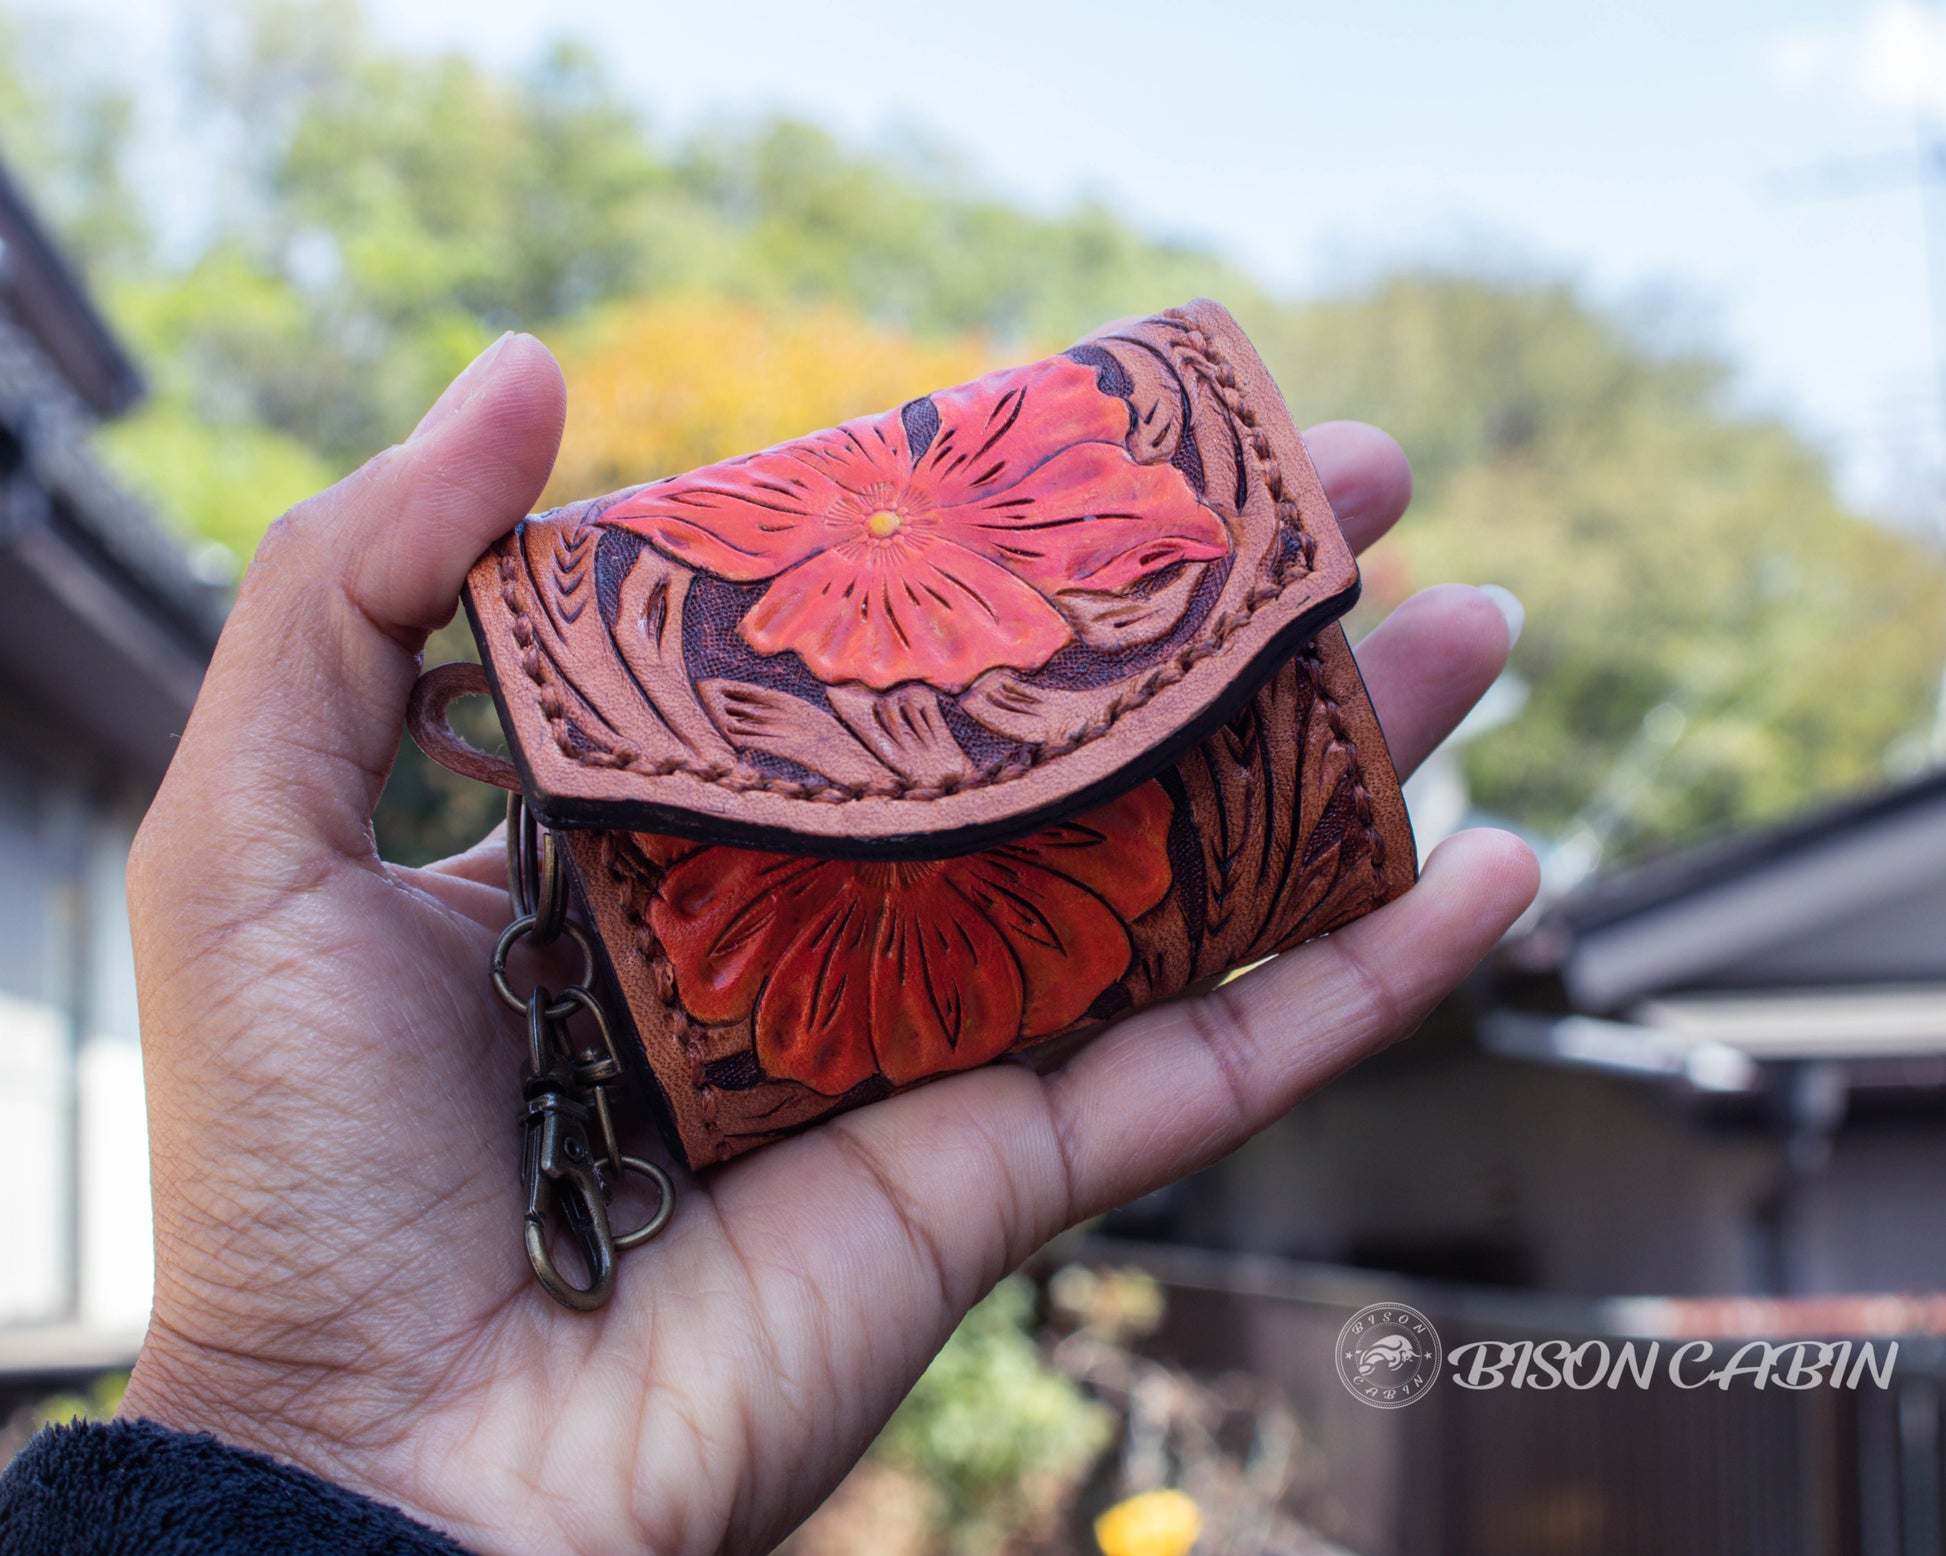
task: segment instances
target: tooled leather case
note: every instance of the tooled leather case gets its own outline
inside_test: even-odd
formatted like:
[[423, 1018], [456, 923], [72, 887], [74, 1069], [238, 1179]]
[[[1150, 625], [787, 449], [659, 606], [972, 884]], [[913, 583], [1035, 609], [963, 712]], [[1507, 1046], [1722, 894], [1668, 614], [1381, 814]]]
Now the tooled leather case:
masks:
[[692, 1167], [722, 1161], [847, 1107], [1085, 1029], [1347, 923], [1410, 886], [1416, 856], [1396, 777], [1337, 618], [1356, 600], [1358, 571], [1275, 384], [1228, 312], [1202, 301], [1096, 335], [1069, 351], [740, 459], [531, 517], [471, 571], [465, 602], [529, 806], [563, 837], [580, 897], [680, 1152]]

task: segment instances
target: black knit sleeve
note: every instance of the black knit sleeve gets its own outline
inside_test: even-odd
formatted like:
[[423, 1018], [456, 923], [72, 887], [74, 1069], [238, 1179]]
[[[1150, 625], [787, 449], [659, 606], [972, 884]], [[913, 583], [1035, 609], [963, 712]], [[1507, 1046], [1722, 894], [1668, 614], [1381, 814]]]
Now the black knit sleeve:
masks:
[[271, 1551], [313, 1556], [468, 1556], [463, 1548], [398, 1511], [263, 1455], [224, 1445], [208, 1435], [176, 1433], [142, 1420], [50, 1427], [36, 1435], [0, 1476], [0, 1550], [13, 1556], [252, 1556]]

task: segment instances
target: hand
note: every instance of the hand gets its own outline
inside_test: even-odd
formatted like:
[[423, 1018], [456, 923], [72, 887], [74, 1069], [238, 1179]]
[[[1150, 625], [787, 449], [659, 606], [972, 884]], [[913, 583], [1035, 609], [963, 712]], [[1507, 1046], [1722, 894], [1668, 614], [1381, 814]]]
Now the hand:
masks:
[[[594, 1317], [564, 1312], [536, 1286], [521, 1250], [514, 1155], [522, 1029], [490, 993], [483, 967], [508, 913], [496, 845], [425, 870], [392, 869], [378, 859], [369, 820], [389, 770], [425, 636], [450, 617], [466, 568], [538, 499], [563, 427], [564, 388], [555, 362], [532, 337], [512, 336], [466, 370], [408, 440], [275, 524], [250, 569], [183, 741], [130, 860], [130, 885], [149, 1095], [156, 1236], [155, 1311], [123, 1411], [267, 1452], [401, 1508], [480, 1552], [762, 1551], [807, 1515], [849, 1468], [964, 1313], [992, 1284], [1058, 1231], [1217, 1160], [1343, 1068], [1407, 1033], [1510, 925], [1537, 886], [1532, 855], [1511, 836], [1481, 831], [1449, 840], [1403, 899], [1218, 991], [1134, 1014], [1045, 1078], [1014, 1064], [967, 1073], [864, 1109], [689, 1183], [662, 1238], [624, 1261], [616, 1299]], [[1361, 646], [1361, 664], [1402, 773], [1450, 730], [1504, 663], [1508, 632], [1491, 601], [1451, 585], [1409, 600]], [[1404, 510], [1411, 478], [1396, 444], [1370, 428], [1333, 423], [1308, 438], [1345, 530], [1362, 549]]]

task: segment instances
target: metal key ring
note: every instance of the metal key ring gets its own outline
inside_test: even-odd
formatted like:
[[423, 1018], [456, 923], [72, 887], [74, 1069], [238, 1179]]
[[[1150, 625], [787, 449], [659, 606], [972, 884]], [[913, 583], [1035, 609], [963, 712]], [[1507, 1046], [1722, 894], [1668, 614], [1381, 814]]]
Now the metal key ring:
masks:
[[519, 792], [508, 795], [505, 835], [509, 894], [518, 916], [532, 915], [537, 922], [532, 933], [537, 944], [548, 944], [562, 932], [569, 905], [569, 892], [560, 843], [552, 831], [541, 827]]
[[[518, 1014], [526, 1014], [529, 1000], [514, 991], [507, 976], [506, 961], [514, 945], [533, 930], [537, 922], [536, 914], [528, 913], [514, 919], [501, 934], [495, 946], [490, 965], [490, 975], [495, 991], [509, 1009]], [[563, 931], [580, 949], [583, 964], [580, 977], [571, 988], [585, 988], [594, 981], [596, 966], [592, 944], [585, 930], [570, 920], [563, 923]], [[546, 1008], [544, 1013], [548, 1020], [564, 1020], [582, 1005], [578, 999], [565, 994], [555, 998]]]
[[672, 1215], [675, 1204], [675, 1188], [669, 1174], [656, 1164], [637, 1157], [624, 1155], [620, 1158], [623, 1169], [649, 1179], [656, 1184], [660, 1197], [656, 1211], [644, 1225], [630, 1232], [612, 1235], [613, 1246], [619, 1251], [627, 1251], [645, 1244], [663, 1230]]

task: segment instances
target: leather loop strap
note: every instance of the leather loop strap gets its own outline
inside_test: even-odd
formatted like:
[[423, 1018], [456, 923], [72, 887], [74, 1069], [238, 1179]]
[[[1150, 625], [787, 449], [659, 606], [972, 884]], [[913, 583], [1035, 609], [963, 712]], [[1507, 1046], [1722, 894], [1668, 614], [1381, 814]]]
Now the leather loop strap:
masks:
[[438, 763], [461, 775], [511, 791], [520, 790], [518, 771], [508, 758], [479, 750], [453, 730], [446, 715], [451, 704], [462, 697], [491, 695], [491, 689], [485, 669], [476, 662], [458, 661], [435, 667], [422, 674], [411, 692], [406, 715], [407, 726], [415, 742]]

